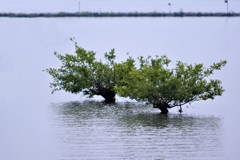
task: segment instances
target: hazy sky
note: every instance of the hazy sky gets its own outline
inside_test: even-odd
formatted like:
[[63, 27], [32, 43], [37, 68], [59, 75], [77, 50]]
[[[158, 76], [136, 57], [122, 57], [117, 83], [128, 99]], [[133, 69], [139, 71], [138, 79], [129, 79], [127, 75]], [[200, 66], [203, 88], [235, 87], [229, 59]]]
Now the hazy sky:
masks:
[[[181, 11], [179, 10], [187, 11], [193, 11], [226, 12], [226, 3], [224, 3], [224, 0], [164, 0], [106, 0], [0, 0], [0, 12], [59, 12], [61, 11], [74, 12], [78, 11], [79, 6], [78, 5], [80, 1], [80, 9], [83, 11], [159, 11], [168, 12], [170, 8], [169, 9], [168, 3], [171, 3], [171, 11]], [[229, 0], [229, 11], [240, 12], [240, 0]]]

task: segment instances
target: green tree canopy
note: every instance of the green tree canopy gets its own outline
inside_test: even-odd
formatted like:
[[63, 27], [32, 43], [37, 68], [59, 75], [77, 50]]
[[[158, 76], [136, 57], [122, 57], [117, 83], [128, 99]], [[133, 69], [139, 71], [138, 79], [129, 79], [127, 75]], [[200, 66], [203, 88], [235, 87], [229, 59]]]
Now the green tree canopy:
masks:
[[53, 82], [50, 85], [54, 92], [58, 90], [65, 90], [65, 91], [77, 94], [77, 93], [82, 92], [90, 97], [96, 95], [100, 95], [104, 98], [106, 102], [114, 102], [116, 93], [114, 89], [115, 85], [121, 86], [123, 81], [124, 76], [128, 74], [134, 67], [134, 60], [130, 57], [126, 59], [126, 61], [119, 63], [115, 62], [116, 55], [115, 54], [115, 50], [113, 49], [109, 52], [105, 53], [104, 58], [104, 62], [101, 60], [97, 60], [95, 56], [97, 54], [93, 51], [88, 51], [83, 48], [79, 47], [75, 41], [75, 54], [67, 54], [63, 55], [56, 52], [54, 53], [57, 58], [62, 62], [62, 66], [59, 68], [50, 68], [46, 70], [53, 78]]
[[216, 96], [220, 96], [224, 91], [220, 80], [208, 78], [213, 74], [215, 70], [219, 70], [228, 63], [226, 60], [222, 60], [217, 63], [213, 63], [210, 67], [206, 68], [203, 64], [187, 64], [180, 61], [177, 62], [175, 68], [170, 68], [169, 65], [172, 62], [165, 55], [145, 58], [141, 56], [138, 59], [139, 67], [136, 67], [134, 59], [130, 56], [124, 61], [117, 63], [115, 60], [116, 57], [114, 49], [104, 54], [104, 60], [97, 60], [95, 56], [97, 54], [93, 51], [88, 51], [78, 46], [75, 41], [75, 53], [62, 55], [56, 52], [54, 54], [62, 63], [61, 68], [50, 68], [46, 70], [53, 78], [53, 82], [50, 85], [54, 92], [58, 90], [64, 90], [75, 94], [82, 92], [90, 97], [96, 95], [100, 95], [104, 98], [106, 102], [114, 102], [116, 93], [123, 97], [127, 97], [152, 104], [155, 108], [159, 108], [162, 113], [167, 113], [169, 108], [180, 106], [180, 112], [181, 110], [181, 106], [191, 102], [210, 99], [214, 99]]
[[179, 61], [176, 63], [176, 67], [171, 69], [168, 67], [171, 61], [165, 56], [157, 57], [147, 57], [149, 58], [140, 57], [138, 58], [140, 67], [131, 71], [128, 75], [126, 75], [121, 86], [116, 85], [115, 88], [119, 95], [132, 98], [140, 101], [144, 101], [151, 104], [156, 108], [160, 109], [162, 113], [167, 113], [169, 108], [180, 106], [180, 112], [182, 111], [181, 106], [188, 103], [201, 100], [213, 99], [217, 96], [221, 96], [224, 90], [221, 85], [221, 81], [207, 78], [216, 70], [220, 70], [227, 63], [225, 59], [217, 63], [213, 63], [209, 68], [205, 68], [203, 64], [199, 64], [189, 65], [185, 63]]

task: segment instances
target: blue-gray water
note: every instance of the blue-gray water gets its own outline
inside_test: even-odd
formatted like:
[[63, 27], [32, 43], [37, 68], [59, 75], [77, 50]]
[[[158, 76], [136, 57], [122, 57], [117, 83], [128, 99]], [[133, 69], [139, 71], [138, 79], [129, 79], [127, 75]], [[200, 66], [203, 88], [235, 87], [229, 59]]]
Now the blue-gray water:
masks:
[[[25, 13], [34, 12], [78, 12], [80, 8], [80, 12], [84, 11], [105, 12], [136, 12], [134, 11], [141, 12], [152, 12], [156, 11], [161, 12], [170, 12], [168, 11], [175, 12], [183, 11], [190, 12], [227, 12], [227, 5], [224, 0], [163, 0], [150, 0], [152, 1], [146, 0], [1, 0], [0, 3], [1, 9], [0, 7], [0, 12], [27, 12]], [[240, 0], [228, 0], [228, 12], [240, 12]], [[171, 6], [167, 5], [171, 2]]]
[[221, 135], [222, 134], [221, 119], [210, 116], [197, 116], [174, 114], [164, 115], [154, 112], [148, 107], [139, 105], [121, 104], [110, 106], [101, 104], [91, 103], [84, 104], [73, 102], [54, 106], [53, 127], [56, 131], [59, 145], [61, 149], [61, 157], [67, 159], [153, 159], [187, 159], [191, 160], [208, 159], [223, 159]]
[[[223, 159], [240, 159], [238, 150], [240, 130], [238, 125], [240, 109], [238, 100], [239, 96], [240, 66], [239, 59], [240, 23], [239, 18], [99, 18], [67, 18], [47, 19], [43, 18], [33, 19], [0, 18], [0, 103], [0, 159], [13, 160], [27, 160], [81, 159]], [[74, 46], [68, 39], [74, 35], [80, 46], [97, 51], [98, 58], [102, 57], [104, 53], [112, 48], [116, 49], [117, 58], [118, 62], [125, 57], [128, 51], [134, 57], [141, 55], [167, 54], [172, 61], [181, 60], [188, 63], [201, 62], [207, 65], [224, 58], [228, 60], [227, 66], [213, 76], [221, 79], [226, 90], [222, 97], [218, 97], [214, 101], [198, 102], [184, 108], [184, 115], [179, 115], [175, 109], [170, 110], [170, 116], [159, 115], [159, 111], [143, 104], [127, 103], [128, 99], [118, 98], [116, 106], [109, 106], [98, 103], [82, 103], [86, 99], [78, 95], [73, 95], [61, 92], [52, 95], [49, 86], [52, 78], [41, 70], [50, 67], [55, 67], [60, 65], [59, 61], [53, 56], [53, 51], [64, 53], [74, 51]], [[94, 100], [101, 101], [97, 96]]]

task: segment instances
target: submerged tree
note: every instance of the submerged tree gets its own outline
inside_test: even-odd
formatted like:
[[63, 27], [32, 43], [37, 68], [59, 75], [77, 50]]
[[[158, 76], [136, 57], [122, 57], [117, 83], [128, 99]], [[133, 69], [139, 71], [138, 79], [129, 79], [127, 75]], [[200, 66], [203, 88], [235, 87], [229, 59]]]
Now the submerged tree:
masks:
[[83, 48], [79, 47], [75, 41], [75, 54], [68, 54], [62, 55], [55, 52], [55, 56], [62, 62], [62, 66], [59, 68], [50, 68], [46, 70], [53, 78], [53, 81], [49, 87], [53, 88], [53, 92], [60, 90], [65, 90], [65, 91], [77, 94], [77, 93], [82, 92], [90, 97], [95, 95], [99, 95], [103, 97], [105, 101], [110, 103], [115, 101], [115, 97], [116, 93], [114, 89], [115, 85], [121, 86], [122, 81], [123, 77], [129, 73], [134, 67], [134, 61], [130, 56], [126, 61], [119, 63], [114, 62], [116, 57], [114, 49], [104, 55], [105, 61], [100, 60], [98, 61], [95, 56], [96, 53], [93, 51], [88, 51]]
[[222, 86], [220, 80], [215, 80], [207, 78], [216, 70], [220, 70], [227, 62], [224, 60], [214, 64], [208, 68], [206, 68], [201, 64], [188, 65], [179, 61], [176, 63], [176, 67], [171, 69], [167, 66], [172, 62], [165, 56], [160, 57], [156, 56], [155, 58], [151, 57], [144, 59], [143, 57], [139, 57], [139, 61], [140, 65], [139, 69], [132, 70], [130, 74], [127, 75], [123, 81], [123, 85], [115, 87], [116, 91], [122, 96], [146, 102], [152, 104], [154, 108], [159, 108], [161, 111], [161, 113], [168, 113], [168, 109], [178, 106], [180, 107], [180, 112], [182, 112], [181, 106], [192, 102], [202, 100], [213, 99], [217, 96], [221, 96], [224, 90]]

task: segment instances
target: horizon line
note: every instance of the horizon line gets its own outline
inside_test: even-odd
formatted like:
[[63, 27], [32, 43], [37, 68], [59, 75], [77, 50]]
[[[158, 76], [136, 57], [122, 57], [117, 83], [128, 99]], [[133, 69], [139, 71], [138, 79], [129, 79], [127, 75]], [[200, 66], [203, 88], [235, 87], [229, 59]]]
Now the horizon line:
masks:
[[29, 13], [25, 13], [19, 12], [20, 13], [9, 12], [4, 12], [0, 13], [0, 17], [4, 17], [23, 18], [31, 18], [44, 17], [48, 18], [55, 17], [240, 17], [240, 13], [236, 12], [187, 12], [180, 11], [178, 12], [136, 12], [138, 11], [132, 12], [91, 12], [88, 11], [84, 12], [49, 12]]

